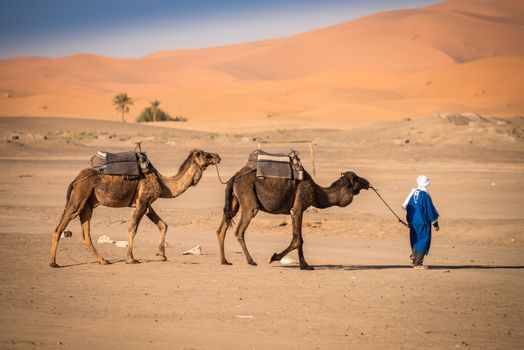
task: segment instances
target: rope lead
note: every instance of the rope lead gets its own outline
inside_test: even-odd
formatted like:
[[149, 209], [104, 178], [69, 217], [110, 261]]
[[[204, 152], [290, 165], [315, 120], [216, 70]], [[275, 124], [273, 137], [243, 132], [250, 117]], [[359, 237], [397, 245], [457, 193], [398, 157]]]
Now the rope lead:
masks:
[[222, 180], [219, 173], [218, 164], [215, 164], [216, 168], [217, 176], [221, 184], [227, 184], [227, 180], [226, 182], [222, 181]]
[[370, 187], [377, 195], [387, 207], [393, 214], [398, 220], [401, 223], [408, 228], [409, 228], [409, 225], [400, 218], [391, 208], [382, 197], [378, 192], [373, 186], [370, 186]]

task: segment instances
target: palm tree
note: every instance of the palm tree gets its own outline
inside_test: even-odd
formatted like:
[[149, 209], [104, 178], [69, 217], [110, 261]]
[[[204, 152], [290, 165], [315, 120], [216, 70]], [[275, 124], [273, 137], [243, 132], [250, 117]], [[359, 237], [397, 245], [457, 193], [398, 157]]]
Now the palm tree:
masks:
[[117, 111], [121, 112], [122, 118], [122, 122], [124, 122], [125, 124], [124, 114], [129, 112], [129, 106], [133, 104], [133, 100], [126, 94], [128, 93], [121, 93], [116, 95], [113, 99], [113, 103]]
[[152, 116], [153, 114], [153, 121], [156, 122], [157, 120], [157, 113], [159, 109], [159, 106], [161, 102], [157, 100], [153, 100], [155, 101], [150, 101]]

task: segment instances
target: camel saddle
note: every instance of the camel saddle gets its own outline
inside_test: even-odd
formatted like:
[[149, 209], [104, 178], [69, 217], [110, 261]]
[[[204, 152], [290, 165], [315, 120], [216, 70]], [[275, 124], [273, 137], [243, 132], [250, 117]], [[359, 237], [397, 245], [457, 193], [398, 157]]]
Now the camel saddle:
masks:
[[246, 167], [255, 170], [256, 168], [256, 176], [260, 178], [278, 178], [296, 180], [303, 180], [304, 174], [304, 169], [298, 156], [298, 152], [292, 151], [288, 154], [274, 154], [266, 152], [260, 149], [257, 149], [250, 154]]
[[145, 152], [139, 152], [131, 151], [114, 153], [98, 151], [91, 159], [91, 166], [99, 171], [99, 172], [110, 175], [118, 175], [125, 176], [131, 179], [135, 178], [139, 178], [141, 174], [148, 173], [150, 170], [150, 163]]

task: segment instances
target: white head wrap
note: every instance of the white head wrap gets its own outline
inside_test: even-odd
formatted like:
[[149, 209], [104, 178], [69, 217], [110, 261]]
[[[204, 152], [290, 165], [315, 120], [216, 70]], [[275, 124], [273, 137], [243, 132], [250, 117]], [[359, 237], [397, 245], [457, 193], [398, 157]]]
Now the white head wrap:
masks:
[[417, 177], [417, 183], [418, 187], [416, 189], [414, 188], [410, 191], [409, 195], [406, 198], [402, 205], [402, 209], [406, 209], [410, 199], [413, 194], [418, 190], [428, 193], [427, 187], [429, 186], [431, 181], [428, 177], [424, 175], [421, 175]]
[[427, 192], [427, 188], [430, 184], [430, 180], [427, 176], [423, 175], [421, 175], [417, 177], [417, 179], [418, 189], [423, 191]]

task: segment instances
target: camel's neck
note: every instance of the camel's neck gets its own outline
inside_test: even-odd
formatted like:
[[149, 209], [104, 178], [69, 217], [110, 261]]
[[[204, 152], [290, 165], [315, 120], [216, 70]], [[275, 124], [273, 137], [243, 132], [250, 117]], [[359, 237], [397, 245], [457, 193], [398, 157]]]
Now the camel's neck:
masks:
[[338, 186], [322, 187], [315, 183], [314, 182], [315, 202], [313, 206], [320, 209], [335, 206], [345, 207], [351, 203], [353, 199], [353, 195], [350, 189], [346, 186]]
[[189, 187], [197, 184], [200, 180], [202, 176], [202, 170], [197, 164], [193, 163], [187, 167], [183, 169], [176, 175], [172, 177], [168, 177], [158, 174], [160, 184], [161, 188], [161, 198], [173, 198], [178, 196], [186, 191]]

